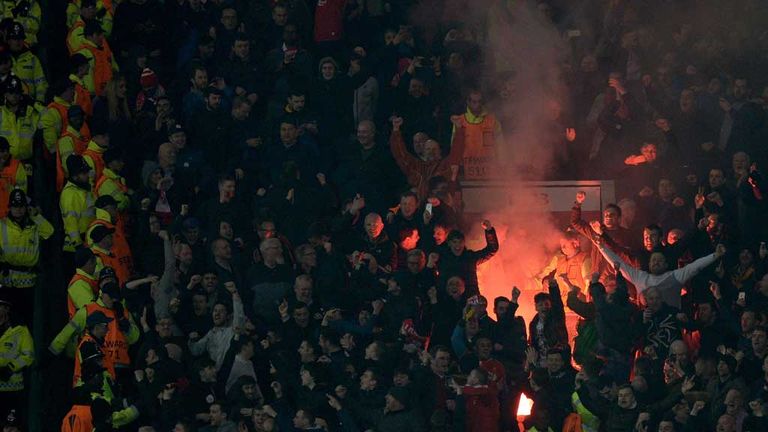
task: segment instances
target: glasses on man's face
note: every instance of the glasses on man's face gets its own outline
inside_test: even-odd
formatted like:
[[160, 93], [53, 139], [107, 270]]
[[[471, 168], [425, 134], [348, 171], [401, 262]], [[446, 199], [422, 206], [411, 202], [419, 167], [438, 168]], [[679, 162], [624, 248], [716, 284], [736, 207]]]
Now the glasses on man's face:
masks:
[[407, 265], [412, 266], [416, 266], [420, 265], [420, 261], [407, 261]]

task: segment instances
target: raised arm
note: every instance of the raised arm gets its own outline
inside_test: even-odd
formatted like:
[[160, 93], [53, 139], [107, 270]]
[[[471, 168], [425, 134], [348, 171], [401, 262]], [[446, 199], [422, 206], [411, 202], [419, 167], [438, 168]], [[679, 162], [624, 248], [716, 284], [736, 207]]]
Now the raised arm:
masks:
[[620, 263], [620, 273], [631, 283], [637, 286], [637, 281], [639, 281], [643, 272], [633, 267], [624, 260], [609, 248], [602, 244], [598, 244], [597, 247], [601, 253], [609, 263]]
[[718, 244], [714, 253], [700, 258], [682, 268], [673, 271], [673, 275], [677, 281], [683, 284], [695, 276], [705, 268], [713, 263], [724, 255], [726, 251], [724, 245]]
[[393, 128], [390, 137], [390, 150], [395, 160], [402, 171], [407, 174], [407, 172], [411, 170], [413, 165], [417, 162], [417, 158], [407, 151], [400, 129], [403, 123], [403, 119], [399, 117], [392, 118], [392, 124]]

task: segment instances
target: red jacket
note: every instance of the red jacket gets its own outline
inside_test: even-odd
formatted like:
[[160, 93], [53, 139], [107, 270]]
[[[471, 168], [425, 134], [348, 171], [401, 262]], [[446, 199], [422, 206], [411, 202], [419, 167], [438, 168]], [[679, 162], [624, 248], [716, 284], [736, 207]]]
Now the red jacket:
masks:
[[315, 11], [315, 19], [314, 38], [315, 42], [325, 42], [341, 40], [344, 32], [344, 12], [346, 4], [346, 0], [317, 0], [317, 5]]
[[499, 432], [500, 406], [498, 398], [498, 390], [494, 382], [488, 385], [480, 386], [463, 386], [462, 391], [464, 396], [466, 407], [466, 418], [467, 432]]

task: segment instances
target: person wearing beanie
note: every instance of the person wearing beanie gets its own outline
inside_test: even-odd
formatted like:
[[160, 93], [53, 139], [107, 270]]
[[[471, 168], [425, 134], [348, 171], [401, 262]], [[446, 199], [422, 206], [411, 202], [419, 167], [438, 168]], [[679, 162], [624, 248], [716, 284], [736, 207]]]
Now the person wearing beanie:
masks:
[[88, 59], [81, 54], [74, 54], [69, 58], [70, 70], [69, 80], [73, 82], [75, 86], [75, 103], [81, 107], [89, 119], [93, 114], [93, 103], [91, 95], [85, 86], [85, 78], [88, 74], [90, 70], [90, 65]]
[[88, 144], [86, 149], [82, 154], [85, 161], [91, 169], [89, 176], [89, 183], [93, 186], [96, 182], [102, 176], [105, 166], [103, 155], [110, 146], [110, 137], [105, 123], [93, 123], [91, 132], [92, 137]]
[[106, 85], [112, 78], [114, 73], [118, 71], [119, 69], [109, 44], [105, 37], [104, 31], [101, 25], [98, 21], [92, 20], [85, 23], [83, 30], [84, 39], [81, 46], [76, 52], [86, 57], [91, 67], [89, 73], [85, 78], [84, 81], [89, 92], [98, 96], [103, 96]]
[[40, 255], [41, 241], [50, 238], [54, 232], [53, 226], [39, 213], [39, 209], [29, 206], [26, 194], [20, 189], [14, 189], [10, 194], [8, 203], [9, 211], [8, 215], [0, 220], [0, 242], [2, 246], [3, 253], [0, 257], [0, 265], [8, 270], [0, 279], [2, 285], [24, 290], [27, 302], [19, 305], [21, 313], [33, 312], [33, 290], [37, 277], [38, 270], [36, 268]]
[[62, 190], [68, 174], [66, 167], [66, 161], [69, 156], [73, 154], [82, 154], [86, 149], [89, 140], [81, 133], [85, 120], [85, 114], [82, 108], [78, 105], [71, 105], [67, 111], [68, 124], [66, 130], [64, 130], [56, 145], [56, 185], [58, 193]]
[[144, 68], [141, 73], [139, 81], [141, 89], [136, 97], [136, 112], [155, 112], [158, 100], [166, 95], [165, 88], [159, 84], [159, 80], [156, 73], [151, 68]]
[[94, 199], [91, 190], [91, 186], [88, 181], [91, 169], [82, 156], [73, 154], [66, 160], [66, 164], [69, 176], [60, 197], [60, 208], [63, 219], [65, 239], [63, 247], [64, 251], [69, 253], [70, 271], [66, 273], [67, 278], [74, 273], [74, 254], [76, 247], [83, 243], [83, 237], [95, 216]]
[[96, 257], [89, 248], [79, 247], [75, 252], [75, 275], [71, 278], [67, 288], [68, 298], [67, 302], [69, 319], [72, 319], [75, 313], [87, 304], [95, 301], [97, 297], [99, 289], [96, 274]]
[[4, 100], [0, 110], [0, 130], [9, 143], [11, 155], [25, 163], [33, 157], [33, 139], [40, 120], [40, 115], [34, 107], [32, 102], [24, 93], [24, 85], [21, 79], [16, 77], [12, 77], [4, 82]]
[[9, 211], [7, 205], [11, 190], [18, 188], [25, 192], [28, 190], [28, 181], [26, 171], [21, 163], [10, 155], [10, 146], [6, 137], [0, 137], [0, 217], [5, 217]]
[[39, 59], [36, 55], [32, 53], [29, 47], [25, 42], [26, 36], [26, 32], [24, 26], [18, 22], [13, 22], [6, 34], [6, 41], [14, 58], [13, 73], [23, 82], [29, 96], [35, 101], [42, 104], [45, 100], [48, 84]]

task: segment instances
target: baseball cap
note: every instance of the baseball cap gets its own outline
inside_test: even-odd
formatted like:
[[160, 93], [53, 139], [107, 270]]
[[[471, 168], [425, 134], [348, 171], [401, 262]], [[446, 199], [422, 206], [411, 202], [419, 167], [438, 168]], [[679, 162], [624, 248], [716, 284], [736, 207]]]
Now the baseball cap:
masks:
[[[102, 312], [97, 310], [88, 315], [86, 319], [86, 326], [90, 328], [96, 325], [103, 324], [108, 324], [114, 320], [108, 317]], [[85, 358], [82, 359], [85, 360]]]

